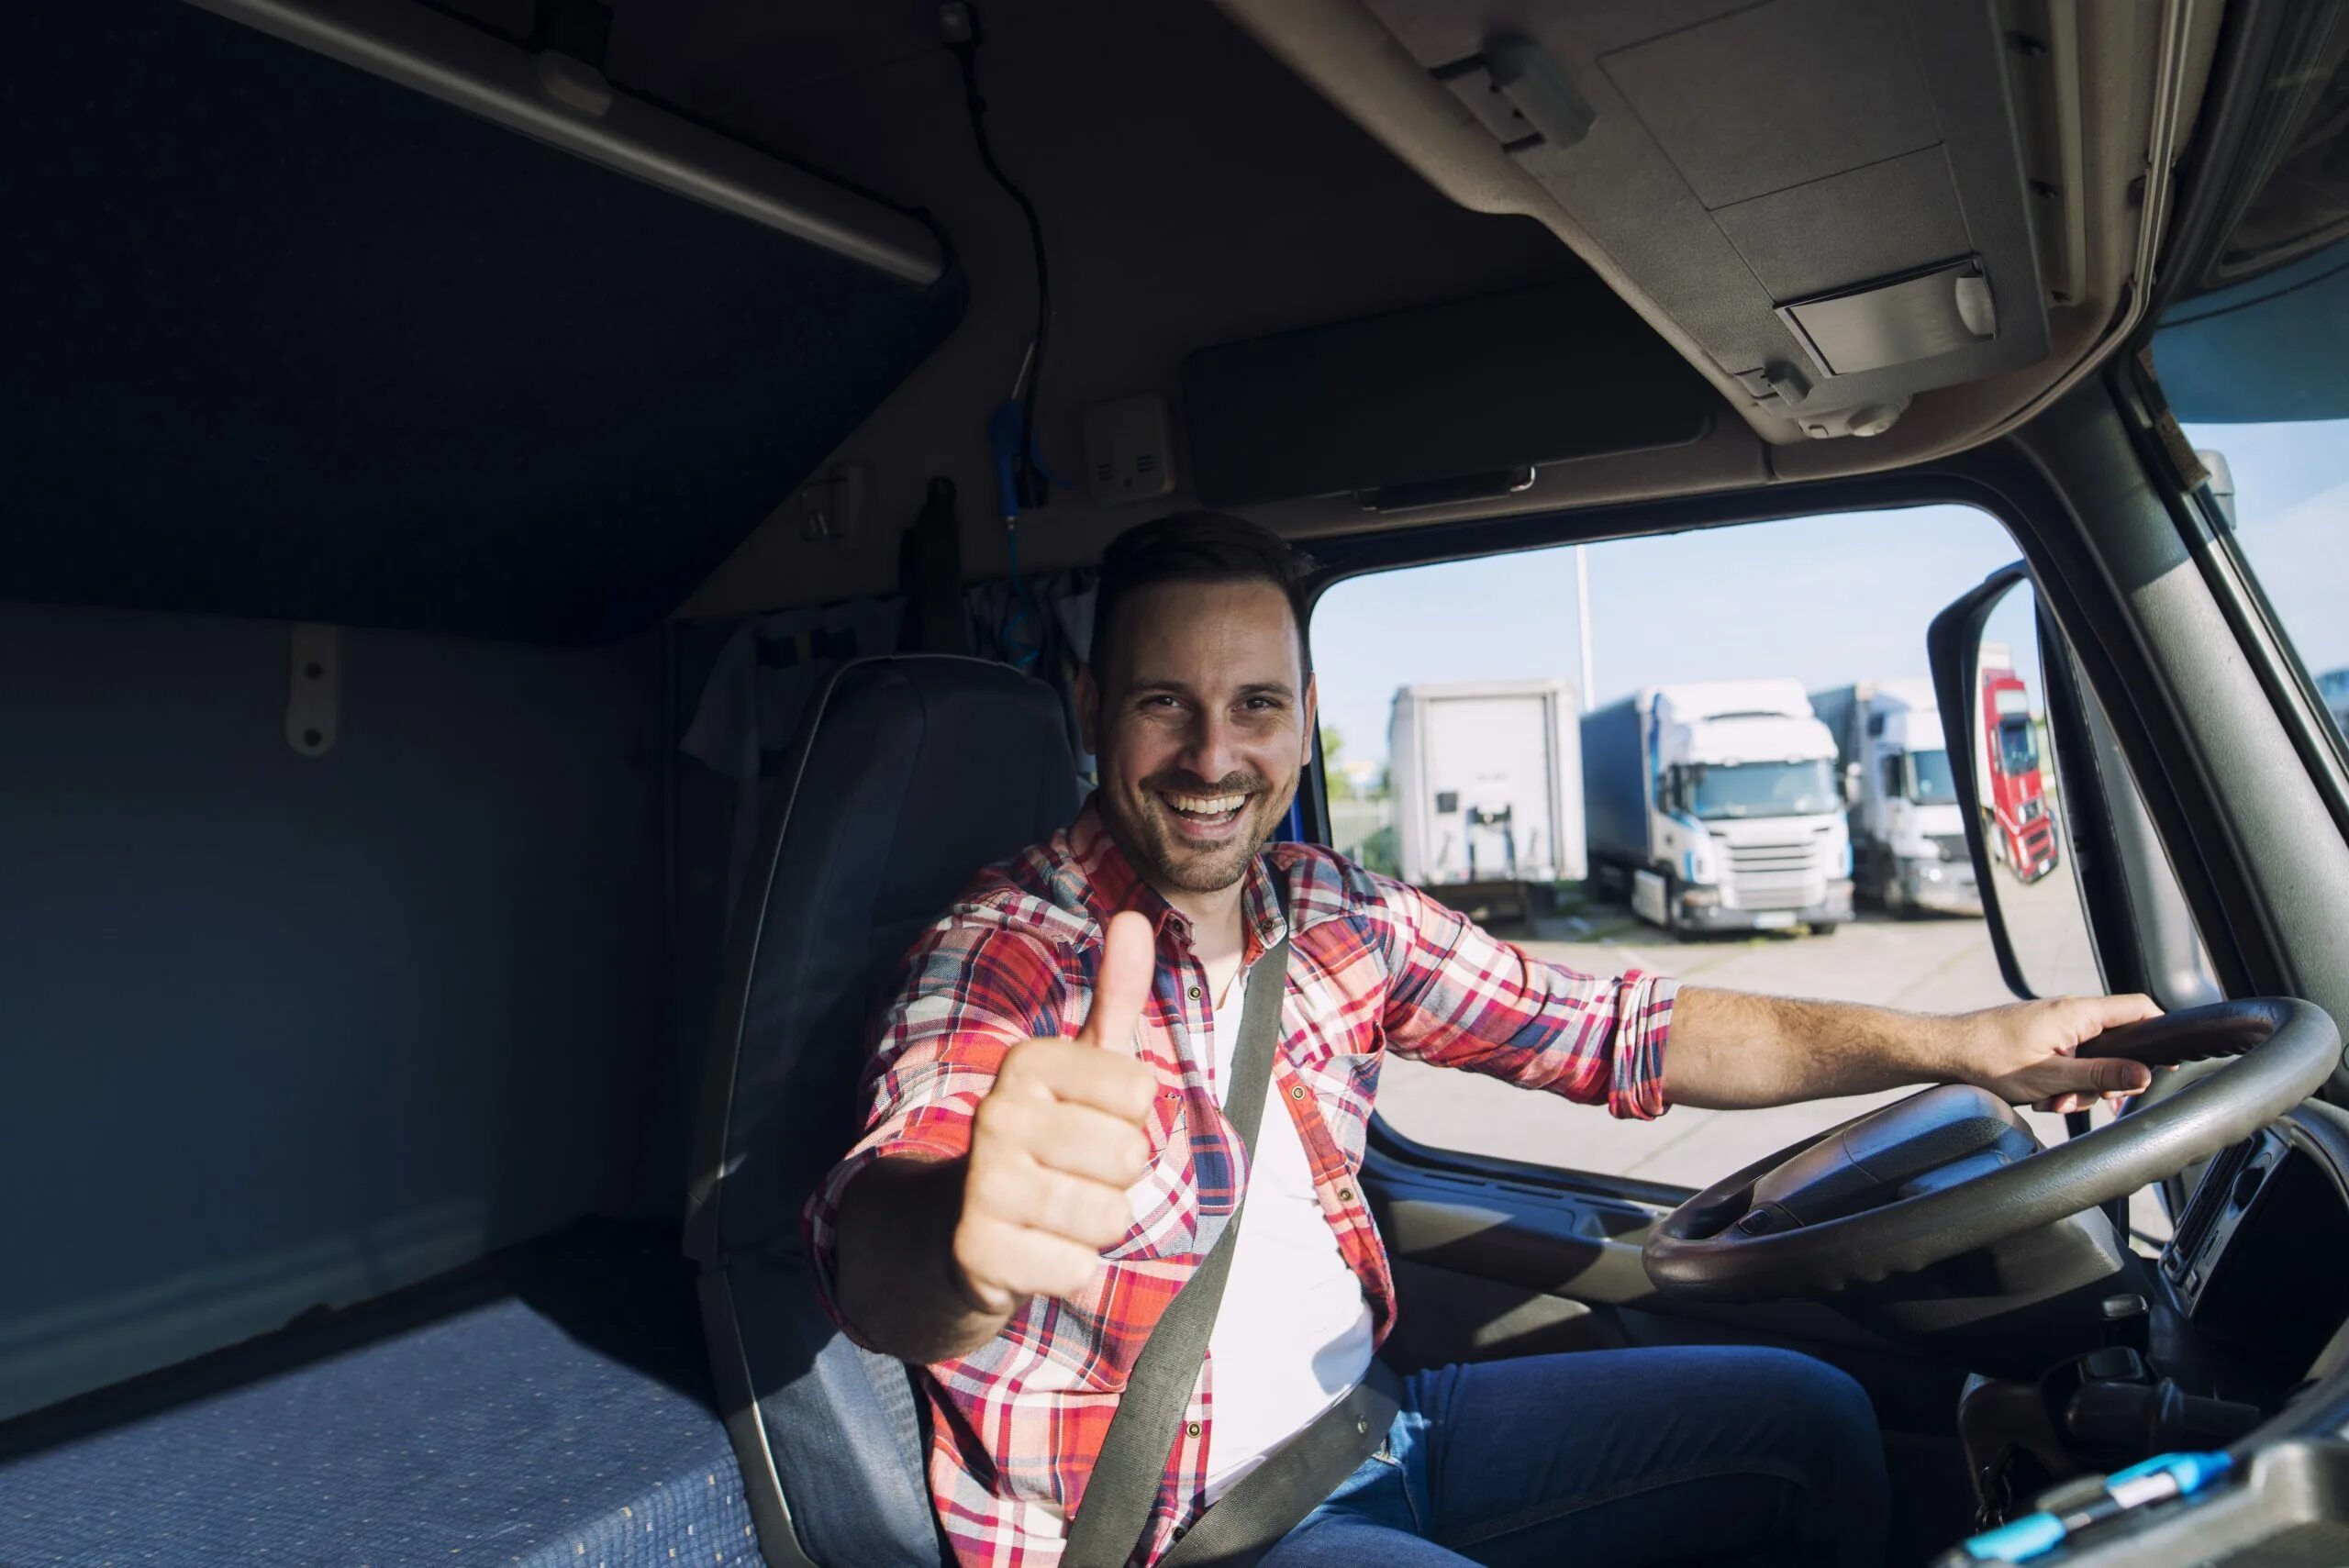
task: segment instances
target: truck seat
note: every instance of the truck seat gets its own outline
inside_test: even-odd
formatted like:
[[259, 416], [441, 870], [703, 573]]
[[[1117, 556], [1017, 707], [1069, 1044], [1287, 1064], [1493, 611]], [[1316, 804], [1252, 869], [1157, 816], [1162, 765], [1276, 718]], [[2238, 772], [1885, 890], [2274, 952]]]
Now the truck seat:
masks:
[[1078, 788], [1060, 701], [1051, 688], [997, 663], [923, 653], [845, 663], [809, 704], [782, 772], [736, 907], [703, 1095], [685, 1238], [701, 1266], [704, 1316], [721, 1401], [770, 1563], [784, 1568], [806, 1559], [824, 1568], [937, 1568], [944, 1555], [930, 1510], [915, 1393], [901, 1363], [861, 1350], [832, 1328], [816, 1303], [801, 1243], [800, 1211], [808, 1194], [855, 1138], [869, 1020], [913, 940], [985, 866], [1047, 837], [1074, 816]]
[[344, 1312], [317, 1315], [278, 1333], [0, 1426], [0, 1561], [13, 1568], [177, 1568], [181, 1564], [390, 1565], [426, 1562], [555, 1568], [662, 1568], [762, 1562], [739, 1472], [708, 1389], [688, 1270], [675, 1258], [674, 1232], [592, 1222]]

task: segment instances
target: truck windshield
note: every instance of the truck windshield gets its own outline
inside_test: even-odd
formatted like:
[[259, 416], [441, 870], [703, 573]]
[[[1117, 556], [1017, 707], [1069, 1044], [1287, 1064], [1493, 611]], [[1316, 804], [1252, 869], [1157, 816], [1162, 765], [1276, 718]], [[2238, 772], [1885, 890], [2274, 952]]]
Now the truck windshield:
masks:
[[1950, 760], [1946, 750], [1917, 751], [1910, 753], [1909, 799], [1919, 805], [1954, 803], [1957, 799]]
[[2039, 764], [2036, 739], [2030, 720], [2026, 715], [2002, 718], [1999, 727], [2001, 770], [2009, 775], [2018, 775], [2036, 770]]
[[1841, 800], [1829, 762], [1816, 761], [1727, 764], [1692, 764], [1686, 770], [1687, 810], [1701, 820], [1824, 814], [1841, 808]]

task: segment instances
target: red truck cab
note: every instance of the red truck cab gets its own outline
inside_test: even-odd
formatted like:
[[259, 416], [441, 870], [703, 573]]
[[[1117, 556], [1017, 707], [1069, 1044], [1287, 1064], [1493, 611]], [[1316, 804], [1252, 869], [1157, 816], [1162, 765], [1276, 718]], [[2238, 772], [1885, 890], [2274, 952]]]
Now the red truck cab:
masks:
[[1993, 663], [1996, 645], [1985, 645], [1981, 684], [1984, 791], [1981, 804], [1986, 818], [1986, 837], [1995, 858], [2003, 862], [2024, 884], [2034, 883], [2054, 870], [2058, 857], [2056, 830], [2044, 791], [2039, 744], [2024, 682], [2010, 666]]

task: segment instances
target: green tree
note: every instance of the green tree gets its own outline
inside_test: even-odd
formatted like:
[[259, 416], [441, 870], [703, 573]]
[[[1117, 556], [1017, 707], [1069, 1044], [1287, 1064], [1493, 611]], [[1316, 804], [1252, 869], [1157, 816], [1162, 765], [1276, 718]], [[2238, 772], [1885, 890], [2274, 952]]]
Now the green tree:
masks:
[[1341, 732], [1326, 725], [1320, 728], [1320, 740], [1329, 798], [1333, 801], [1351, 801], [1357, 798], [1353, 781], [1341, 769], [1343, 741]]

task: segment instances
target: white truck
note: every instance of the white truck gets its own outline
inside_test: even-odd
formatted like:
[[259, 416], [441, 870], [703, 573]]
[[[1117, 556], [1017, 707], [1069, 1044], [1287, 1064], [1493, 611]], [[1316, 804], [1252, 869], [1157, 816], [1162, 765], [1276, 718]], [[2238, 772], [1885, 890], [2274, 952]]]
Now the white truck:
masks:
[[1396, 692], [1389, 718], [1389, 775], [1400, 877], [1417, 886], [1444, 889], [1448, 902], [1497, 897], [1526, 910], [1556, 882], [1582, 880], [1586, 870], [1582, 816], [1583, 794], [1575, 692], [1562, 679], [1419, 684]]
[[1845, 795], [1833, 738], [1815, 716], [1798, 681], [1784, 679], [1684, 684], [1649, 688], [1586, 716], [1581, 724], [1589, 858], [1603, 880], [1628, 892], [1634, 914], [1675, 932], [1767, 929], [1800, 925], [1828, 935], [1853, 918], [1852, 858]]
[[1809, 694], [1810, 705], [1837, 740], [1839, 758], [1854, 788], [1849, 818], [1857, 895], [1896, 913], [1920, 910], [1980, 916], [1982, 906], [1936, 694], [1929, 679], [1896, 679], [1860, 683]]

